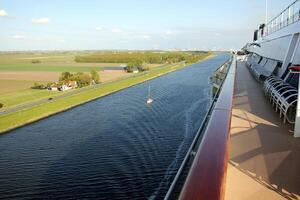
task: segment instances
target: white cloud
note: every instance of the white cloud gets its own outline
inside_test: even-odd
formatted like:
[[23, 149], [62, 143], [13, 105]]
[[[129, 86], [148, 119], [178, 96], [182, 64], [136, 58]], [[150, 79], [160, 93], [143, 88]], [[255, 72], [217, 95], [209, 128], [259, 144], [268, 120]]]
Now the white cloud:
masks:
[[101, 27], [96, 27], [96, 31], [102, 31], [104, 29]]
[[150, 39], [152, 37], [149, 35], [143, 35], [142, 38], [145, 39]]
[[170, 30], [168, 30], [164, 33], [167, 35], [170, 35], [174, 34], [174, 31]]
[[163, 35], [162, 38], [166, 40], [170, 39], [170, 37], [165, 35]]
[[170, 30], [168, 30], [164, 33], [167, 35], [174, 35], [178, 34], [178, 31]]
[[116, 33], [121, 33], [122, 31], [122, 30], [118, 28], [115, 28], [111, 29], [111, 32]]
[[7, 12], [4, 10], [0, 10], [0, 17], [4, 17], [8, 16]]
[[50, 19], [45, 17], [45, 18], [32, 19], [32, 23], [37, 24], [47, 24], [51, 22], [51, 20]]
[[25, 36], [21, 35], [15, 35], [11, 36], [11, 38], [19, 40], [20, 39], [25, 39]]
[[66, 40], [62, 39], [58, 39], [57, 42], [62, 43], [66, 43]]

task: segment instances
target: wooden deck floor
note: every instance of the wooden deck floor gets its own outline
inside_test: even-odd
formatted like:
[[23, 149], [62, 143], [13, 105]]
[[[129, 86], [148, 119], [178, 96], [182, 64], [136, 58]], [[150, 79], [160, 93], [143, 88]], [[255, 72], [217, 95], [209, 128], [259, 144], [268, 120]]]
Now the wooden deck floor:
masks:
[[227, 175], [225, 197], [226, 200], [241, 200], [296, 199], [300, 199], [300, 139], [297, 139], [292, 136], [292, 126], [283, 124], [282, 120], [265, 97], [262, 90], [262, 85], [255, 81], [244, 63], [238, 63], [237, 68], [237, 73], [233, 103], [230, 144], [230, 151]]

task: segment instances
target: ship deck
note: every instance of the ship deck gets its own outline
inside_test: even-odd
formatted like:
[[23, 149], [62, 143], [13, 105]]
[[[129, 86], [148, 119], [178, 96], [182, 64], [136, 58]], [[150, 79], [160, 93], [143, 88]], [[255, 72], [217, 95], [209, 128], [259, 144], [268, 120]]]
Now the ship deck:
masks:
[[229, 146], [229, 160], [227, 172], [225, 195], [225, 200], [249, 200], [270, 199], [274, 200], [279, 199], [300, 199], [300, 139], [294, 138], [292, 133], [293, 127], [288, 124], [284, 124], [282, 120], [272, 107], [272, 106], [263, 94], [262, 87], [251, 75], [244, 63], [238, 61], [234, 94]]

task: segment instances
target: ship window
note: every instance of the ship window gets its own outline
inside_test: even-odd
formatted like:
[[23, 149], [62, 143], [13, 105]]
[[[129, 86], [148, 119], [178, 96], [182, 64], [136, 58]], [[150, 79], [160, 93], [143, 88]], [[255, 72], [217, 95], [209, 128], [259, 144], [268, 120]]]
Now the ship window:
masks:
[[277, 68], [281, 68], [282, 66], [282, 62], [278, 62], [277, 66], [275, 67]]
[[277, 67], [276, 65], [275, 69], [273, 73], [275, 76], [279, 76], [279, 68], [283, 67], [282, 66], [282, 63], [277, 61], [276, 60], [277, 64]]

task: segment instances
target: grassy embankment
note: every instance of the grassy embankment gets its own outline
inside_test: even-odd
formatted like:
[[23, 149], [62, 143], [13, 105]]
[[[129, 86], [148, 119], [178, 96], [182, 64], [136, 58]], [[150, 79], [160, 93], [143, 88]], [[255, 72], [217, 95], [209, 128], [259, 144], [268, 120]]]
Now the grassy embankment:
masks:
[[[112, 82], [108, 84], [104, 85], [100, 88], [84, 91], [84, 92], [53, 101], [24, 110], [21, 110], [13, 113], [2, 115], [0, 117], [0, 134], [7, 131], [41, 119], [54, 114], [71, 108], [101, 97], [146, 81], [147, 80], [155, 78], [182, 68], [187, 66], [183, 64], [177, 64], [175, 65], [170, 65], [162, 67], [157, 68], [141, 74], [137, 76], [133, 76], [128, 78]], [[207, 58], [211, 56], [211, 54], [206, 54], [206, 56], [203, 56], [203, 59]]]

